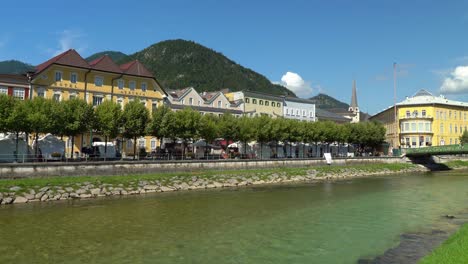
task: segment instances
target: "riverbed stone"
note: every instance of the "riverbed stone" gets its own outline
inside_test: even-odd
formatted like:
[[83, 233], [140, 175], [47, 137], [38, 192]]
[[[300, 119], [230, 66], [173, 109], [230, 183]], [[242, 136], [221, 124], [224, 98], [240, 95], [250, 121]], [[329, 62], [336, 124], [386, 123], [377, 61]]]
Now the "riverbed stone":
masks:
[[73, 193], [70, 193], [69, 197], [75, 199], [80, 198], [79, 194], [75, 193], [76, 192], [71, 192]]
[[60, 200], [61, 196], [61, 194], [57, 194], [53, 196], [52, 199], [53, 200]]
[[26, 199], [31, 200], [35, 199], [35, 195], [33, 194], [27, 193], [25, 193], [23, 194]]
[[101, 193], [101, 189], [99, 188], [94, 188], [90, 190], [92, 196], [97, 196]]
[[121, 191], [119, 190], [112, 190], [111, 193], [113, 195], [120, 195], [121, 193]]
[[146, 185], [142, 188], [145, 190], [155, 190], [159, 189], [159, 186], [155, 185]]
[[5, 197], [4, 199], [3, 197], [2, 204], [10, 204], [12, 203], [14, 199], [11, 197]]
[[47, 201], [49, 197], [49, 195], [47, 194], [43, 194], [45, 195], [41, 195], [43, 196], [39, 199], [42, 201]]
[[70, 187], [66, 187], [65, 190], [66, 192], [70, 193], [74, 191], [74, 188]]
[[174, 189], [169, 187], [163, 186], [161, 186], [160, 189], [162, 192], [169, 192], [174, 191]]
[[78, 196], [82, 199], [87, 199], [92, 197], [92, 195], [87, 193], [83, 193]]
[[62, 194], [60, 199], [64, 199], [62, 200], [67, 199], [70, 197], [70, 194], [68, 193], [64, 193]]
[[83, 194], [87, 193], [87, 190], [86, 190], [82, 188], [81, 188], [77, 190], [76, 189], [76, 193], [80, 195]]
[[28, 199], [24, 197], [20, 196], [18, 196], [14, 199], [13, 203], [15, 204], [22, 203], [27, 203], [28, 201]]
[[44, 186], [46, 187], [41, 187], [43, 188], [39, 189], [40, 192], [44, 192], [44, 193], [48, 191], [49, 191], [50, 187], [48, 186]]

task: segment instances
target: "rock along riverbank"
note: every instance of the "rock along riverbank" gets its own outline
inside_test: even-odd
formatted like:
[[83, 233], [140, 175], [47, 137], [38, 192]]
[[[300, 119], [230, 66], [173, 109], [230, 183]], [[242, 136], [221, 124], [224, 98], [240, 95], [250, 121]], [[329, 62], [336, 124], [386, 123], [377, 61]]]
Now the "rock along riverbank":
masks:
[[153, 177], [146, 175], [120, 176], [82, 177], [87, 181], [80, 181], [80, 176], [69, 177], [69, 182], [61, 177], [59, 182], [53, 180], [58, 178], [42, 179], [23, 179], [18, 182], [11, 180], [6, 184], [0, 185], [0, 205], [36, 202], [44, 202], [75, 199], [91, 199], [99, 197], [127, 195], [138, 195], [150, 193], [184, 191], [218, 188], [227, 188], [269, 184], [283, 184], [301, 182], [311, 182], [330, 181], [353, 178], [406, 173], [427, 172], [426, 168], [418, 165], [404, 164], [372, 164], [374, 165], [344, 166], [323, 166], [315, 167], [233, 171], [217, 171], [186, 173], [177, 174], [177, 173], [161, 175], [157, 174]]

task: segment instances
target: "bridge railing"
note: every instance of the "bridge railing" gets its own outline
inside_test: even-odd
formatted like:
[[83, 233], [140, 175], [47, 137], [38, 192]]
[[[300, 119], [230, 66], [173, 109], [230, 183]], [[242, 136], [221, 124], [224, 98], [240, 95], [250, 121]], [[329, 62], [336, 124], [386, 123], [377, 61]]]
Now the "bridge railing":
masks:
[[456, 144], [458, 145], [451, 145], [437, 146], [418, 148], [410, 148], [406, 149], [406, 156], [412, 156], [431, 155], [452, 154], [464, 154], [468, 153], [468, 145], [460, 145]]

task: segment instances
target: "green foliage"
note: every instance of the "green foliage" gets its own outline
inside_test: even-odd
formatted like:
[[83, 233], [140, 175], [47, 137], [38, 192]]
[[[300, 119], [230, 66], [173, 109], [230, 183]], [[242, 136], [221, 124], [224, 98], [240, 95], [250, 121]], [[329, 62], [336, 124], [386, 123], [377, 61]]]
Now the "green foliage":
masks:
[[93, 127], [96, 130], [106, 137], [109, 138], [115, 138], [119, 133], [120, 128], [122, 123], [122, 113], [121, 106], [118, 104], [109, 100], [104, 100], [104, 102], [96, 107], [94, 112], [95, 120]]
[[10, 117], [12, 113], [13, 109], [15, 103], [13, 98], [9, 96], [4, 94], [0, 94], [0, 132], [8, 132], [9, 130], [9, 124], [8, 120]]
[[466, 129], [460, 137], [460, 144], [462, 145], [466, 145], [464, 144], [468, 143], [468, 132]]
[[217, 116], [212, 115], [208, 114], [209, 115], [205, 115], [201, 116], [198, 131], [199, 136], [204, 139], [207, 143], [209, 143], [213, 141], [217, 138], [219, 137], [219, 128], [217, 124], [219, 119]]
[[219, 118], [218, 126], [219, 132], [220, 137], [221, 137], [228, 141], [232, 140], [235, 141], [239, 140], [239, 119], [235, 117], [231, 114], [230, 113], [226, 113]]
[[[84, 100], [78, 99], [70, 99], [72, 100], [62, 101], [62, 110], [61, 114], [63, 118], [63, 134], [69, 136], [75, 136], [87, 131], [91, 126], [94, 122], [94, 111], [91, 105], [87, 104]], [[114, 109], [110, 109], [113, 114], [115, 120], [115, 115], [119, 116], [118, 115], [118, 110]]]
[[41, 133], [47, 133], [52, 131], [54, 126], [51, 114], [53, 110], [53, 104], [52, 100], [48, 100], [40, 97], [37, 97], [30, 101], [25, 101], [27, 108], [28, 114], [26, 119], [29, 126], [31, 132], [35, 132], [36, 134]]
[[154, 111], [153, 111], [151, 116], [151, 120], [148, 125], [147, 130], [148, 134], [154, 136], [158, 138], [162, 138], [165, 136], [162, 129], [164, 117], [170, 112], [173, 111], [168, 107], [164, 105], [159, 107]]
[[191, 108], [187, 107], [182, 110], [175, 112], [174, 118], [175, 123], [175, 127], [173, 131], [176, 137], [180, 138], [186, 141], [197, 138], [199, 136], [200, 114]]
[[146, 132], [146, 126], [149, 120], [150, 120], [149, 113], [147, 109], [139, 100], [135, 100], [130, 102], [126, 104], [122, 113], [122, 123], [123, 135], [127, 138], [134, 138], [144, 136]]
[[164, 87], [169, 87], [172, 89], [178, 89], [193, 86], [204, 91], [218, 91], [222, 88], [229, 88], [234, 91], [244, 90], [248, 90], [277, 95], [294, 95], [293, 92], [282, 86], [273, 84], [265, 77], [232, 61], [220, 53], [196, 43], [192, 41], [181, 40], [179, 39], [160, 42], [119, 61], [117, 63], [123, 63], [136, 59], [143, 63], [158, 79]]

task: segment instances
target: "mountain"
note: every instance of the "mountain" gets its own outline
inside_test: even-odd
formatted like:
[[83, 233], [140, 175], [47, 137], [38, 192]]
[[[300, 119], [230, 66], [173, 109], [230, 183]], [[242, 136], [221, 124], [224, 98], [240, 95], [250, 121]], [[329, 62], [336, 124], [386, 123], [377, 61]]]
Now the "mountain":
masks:
[[96, 59], [101, 57], [105, 55], [108, 55], [113, 61], [118, 62], [116, 61], [126, 60], [128, 57], [128, 55], [118, 51], [104, 51], [102, 52], [96, 53], [86, 58], [87, 61], [89, 62]]
[[323, 109], [348, 109], [349, 105], [334, 98], [328, 95], [321, 93], [309, 99], [312, 100], [316, 105], [316, 107]]
[[192, 41], [181, 40], [179, 39], [163, 41], [121, 59], [116, 62], [120, 64], [136, 59], [143, 63], [156, 77], [165, 89], [178, 89], [192, 86], [196, 88], [198, 92], [209, 91], [218, 91], [224, 88], [228, 88], [232, 91], [247, 90], [276, 95], [286, 95], [295, 96], [295, 94], [286, 88], [280, 85], [273, 84], [264, 76], [240, 65], [231, 60], [222, 54]]
[[0, 73], [5, 74], [18, 74], [27, 73], [25, 72], [30, 71], [34, 70], [34, 66], [31, 65], [20, 61], [14, 60], [9, 60], [5, 61], [1, 61], [0, 64]]

